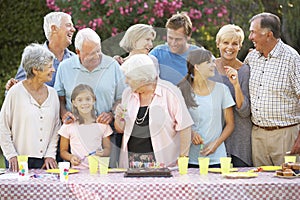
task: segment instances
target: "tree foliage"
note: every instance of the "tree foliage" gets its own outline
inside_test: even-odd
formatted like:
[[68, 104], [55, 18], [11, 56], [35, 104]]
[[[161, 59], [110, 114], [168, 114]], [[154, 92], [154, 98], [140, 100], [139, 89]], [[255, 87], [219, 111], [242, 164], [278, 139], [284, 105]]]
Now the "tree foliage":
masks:
[[297, 50], [299, 53], [300, 51], [300, 22], [297, 18], [300, 12], [300, 1], [298, 0], [279, 0], [276, 6], [278, 11], [278, 15], [281, 17], [282, 29], [282, 39], [287, 43]]
[[46, 5], [44, 0], [25, 1], [9, 0], [0, 0], [0, 22], [1, 26], [0, 37], [0, 104], [1, 106], [4, 98], [5, 85], [8, 79], [15, 76], [17, 70], [20, 64], [21, 56], [23, 50], [25, 46], [32, 42], [37, 42], [42, 43], [46, 40], [43, 31], [43, 16], [50, 11]]

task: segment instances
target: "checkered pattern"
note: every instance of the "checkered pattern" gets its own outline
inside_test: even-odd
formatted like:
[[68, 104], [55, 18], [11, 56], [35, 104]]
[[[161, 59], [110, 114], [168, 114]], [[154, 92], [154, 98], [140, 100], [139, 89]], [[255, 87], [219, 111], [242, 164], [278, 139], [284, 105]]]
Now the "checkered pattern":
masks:
[[23, 200], [27, 199], [30, 200], [34, 200], [38, 199], [41, 200], [45, 199], [50, 200], [63, 200], [76, 199], [75, 196], [66, 184], [61, 184], [58, 179], [55, 182], [46, 180], [40, 181], [33, 180], [27, 181], [18, 182], [17, 180], [0, 180], [0, 200], [10, 200], [14, 199], [18, 200], [22, 199]]
[[[76, 174], [70, 174], [69, 183], [64, 184], [59, 181], [56, 176], [47, 176], [40, 178], [33, 178], [29, 181], [25, 182], [19, 182], [16, 180], [0, 180], [0, 200], [21, 199], [46, 199], [52, 200], [77, 199], [81, 200], [124, 199], [138, 200], [143, 199], [199, 199], [209, 200], [214, 199], [220, 199], [224, 200], [231, 199], [247, 200], [258, 199], [268, 200], [279, 199], [277, 200], [285, 199], [294, 200], [299, 199], [300, 193], [300, 178], [290, 179], [283, 179], [274, 176], [274, 172], [261, 172], [257, 178], [245, 179], [228, 179], [224, 178], [219, 174], [214, 174], [210, 173], [206, 176], [199, 176], [199, 169], [189, 169], [188, 175], [180, 175], [177, 171], [173, 172], [173, 177], [169, 178], [124, 178], [123, 173], [117, 173], [105, 175], [89, 175], [88, 171], [83, 170]], [[243, 167], [242, 171], [249, 170]], [[38, 172], [43, 174], [43, 171]]]
[[300, 89], [300, 84], [299, 55], [280, 40], [271, 52], [267, 59], [255, 50], [253, 52], [249, 53], [245, 60], [245, 63], [249, 64], [250, 68], [249, 91], [251, 99], [251, 110], [253, 123], [260, 126], [272, 127], [273, 126], [286, 126], [299, 123], [299, 111], [298, 96]]

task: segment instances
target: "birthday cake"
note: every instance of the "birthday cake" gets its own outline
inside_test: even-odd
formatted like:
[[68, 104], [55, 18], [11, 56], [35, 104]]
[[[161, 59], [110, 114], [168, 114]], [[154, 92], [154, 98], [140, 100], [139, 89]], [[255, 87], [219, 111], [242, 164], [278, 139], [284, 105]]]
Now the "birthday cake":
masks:
[[172, 176], [171, 171], [167, 168], [130, 168], [124, 173], [124, 177], [170, 177]]

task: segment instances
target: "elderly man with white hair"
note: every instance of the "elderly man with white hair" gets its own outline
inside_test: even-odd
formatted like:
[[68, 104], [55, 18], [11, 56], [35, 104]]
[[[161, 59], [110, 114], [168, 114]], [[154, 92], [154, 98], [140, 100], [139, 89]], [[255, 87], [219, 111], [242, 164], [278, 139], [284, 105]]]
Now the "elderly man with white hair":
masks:
[[[44, 18], [44, 22], [43, 26], [45, 35], [47, 40], [43, 46], [47, 49], [51, 51], [55, 56], [53, 62], [53, 66], [55, 70], [56, 70], [61, 62], [66, 59], [76, 54], [66, 48], [72, 44], [72, 39], [75, 29], [73, 25], [71, 16], [69, 14], [62, 12], [52, 12], [47, 14]], [[26, 78], [26, 73], [23, 67], [19, 66], [16, 76], [8, 81], [6, 85], [6, 90], [8, 90], [15, 84], [19, 81]], [[45, 83], [53, 88], [56, 76], [56, 71], [53, 73], [52, 79], [49, 82]]]
[[[113, 116], [112, 112], [114, 104], [120, 100], [124, 89], [126, 85], [124, 81], [124, 76], [117, 61], [114, 59], [102, 53], [101, 48], [101, 40], [98, 34], [90, 28], [86, 28], [79, 30], [75, 38], [75, 46], [77, 55], [62, 62], [59, 67], [54, 87], [57, 90], [60, 101], [60, 112], [62, 120], [66, 123], [70, 123], [76, 119], [71, 112], [72, 105], [71, 100], [71, 93], [76, 86], [80, 84], [87, 84], [93, 89], [97, 100], [95, 106], [97, 118], [97, 122], [106, 124], [110, 124], [113, 120]], [[111, 155], [111, 167], [115, 167], [117, 162], [113, 159], [118, 160], [118, 150], [114, 147], [118, 147], [117, 139], [115, 133], [111, 138], [112, 142], [116, 144], [112, 146], [112, 151], [114, 155]]]
[[170, 82], [159, 79], [153, 61], [148, 55], [142, 54], [137, 54], [132, 56], [122, 64], [122, 69], [125, 75], [126, 83], [130, 86], [124, 90], [122, 97], [122, 102], [116, 107], [115, 122], [115, 127], [117, 132], [125, 134], [123, 136], [119, 167], [150, 167], [154, 163], [166, 166], [171, 166], [175, 164], [179, 156], [188, 156], [191, 139], [191, 128], [193, 121], [188, 111], [181, 93], [179, 89]]

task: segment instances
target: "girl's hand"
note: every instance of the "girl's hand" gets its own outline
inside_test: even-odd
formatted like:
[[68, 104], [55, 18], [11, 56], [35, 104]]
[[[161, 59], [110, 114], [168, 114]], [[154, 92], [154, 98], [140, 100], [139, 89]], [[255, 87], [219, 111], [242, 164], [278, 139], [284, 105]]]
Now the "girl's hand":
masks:
[[104, 150], [102, 148], [98, 148], [100, 149], [97, 149], [95, 155], [101, 157], [105, 156], [104, 155]]
[[193, 131], [192, 132], [192, 143], [195, 145], [203, 144], [204, 142], [201, 136], [197, 132]]
[[81, 163], [81, 159], [74, 155], [73, 154], [70, 160], [72, 166], [77, 166]]
[[214, 141], [205, 146], [203, 150], [200, 151], [200, 154], [204, 156], [207, 156], [214, 153], [215, 152], [217, 148], [216, 145], [216, 141]]
[[97, 150], [95, 155], [101, 157], [105, 156], [104, 155], [104, 150], [99, 151]]
[[63, 116], [62, 118], [62, 122], [65, 124], [70, 124], [76, 121], [76, 117], [70, 112], [66, 112]]

